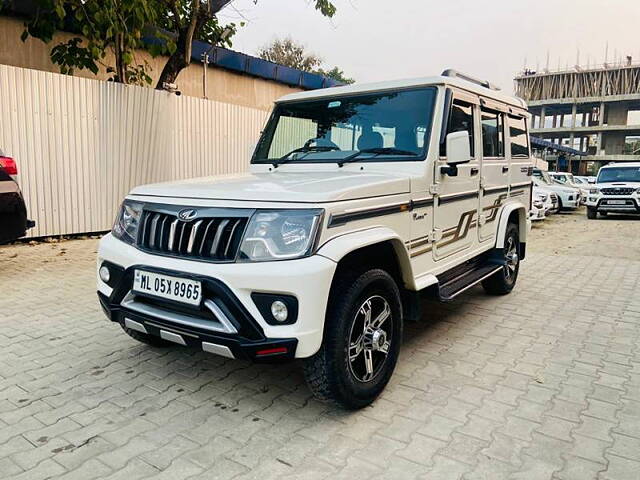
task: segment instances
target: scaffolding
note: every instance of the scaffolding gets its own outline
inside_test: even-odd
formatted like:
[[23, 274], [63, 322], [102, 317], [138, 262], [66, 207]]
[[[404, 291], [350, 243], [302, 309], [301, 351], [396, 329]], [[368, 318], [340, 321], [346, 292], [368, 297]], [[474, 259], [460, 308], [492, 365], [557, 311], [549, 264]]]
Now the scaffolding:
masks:
[[627, 95], [640, 94], [640, 64], [611, 67], [607, 65], [590, 69], [584, 69], [577, 67], [573, 70], [551, 72], [547, 71], [539, 73], [526, 70], [515, 78], [515, 89], [518, 96], [529, 102], [534, 101], [554, 99], [573, 99], [589, 97], [599, 97], [617, 95]]

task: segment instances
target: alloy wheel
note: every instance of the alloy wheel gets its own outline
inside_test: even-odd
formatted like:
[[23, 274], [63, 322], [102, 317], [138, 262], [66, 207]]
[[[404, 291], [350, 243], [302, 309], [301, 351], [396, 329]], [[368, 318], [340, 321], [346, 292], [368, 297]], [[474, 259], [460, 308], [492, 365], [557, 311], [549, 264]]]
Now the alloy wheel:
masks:
[[354, 378], [360, 382], [370, 382], [382, 371], [390, 350], [393, 327], [393, 317], [390, 306], [386, 299], [379, 295], [373, 295], [366, 299], [357, 310], [352, 323], [349, 338], [349, 368]]

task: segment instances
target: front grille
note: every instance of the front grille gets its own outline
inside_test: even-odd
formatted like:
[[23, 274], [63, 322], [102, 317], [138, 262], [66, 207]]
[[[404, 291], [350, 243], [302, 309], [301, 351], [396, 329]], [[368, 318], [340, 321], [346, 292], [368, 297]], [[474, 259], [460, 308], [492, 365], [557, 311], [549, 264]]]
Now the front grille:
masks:
[[145, 211], [143, 215], [139, 237], [138, 245], [141, 249], [166, 255], [214, 261], [230, 261], [235, 260], [248, 218], [244, 217], [205, 217], [196, 219], [192, 221], [181, 221], [176, 215], [151, 211]]
[[553, 202], [557, 202], [558, 198], [556, 194], [551, 192], [550, 197]]
[[612, 187], [610, 188], [602, 188], [601, 187], [600, 192], [605, 195], [630, 195], [634, 192], [635, 188], [625, 187]]

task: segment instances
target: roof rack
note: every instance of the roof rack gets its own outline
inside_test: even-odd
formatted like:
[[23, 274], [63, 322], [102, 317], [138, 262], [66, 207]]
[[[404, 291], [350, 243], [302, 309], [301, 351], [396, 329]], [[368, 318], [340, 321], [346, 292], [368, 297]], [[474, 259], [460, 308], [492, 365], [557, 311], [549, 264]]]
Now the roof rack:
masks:
[[459, 72], [454, 69], [445, 69], [441, 75], [447, 77], [458, 78], [481, 86], [496, 91], [500, 90], [500, 87], [493, 84], [488, 81], [478, 79], [469, 75]]

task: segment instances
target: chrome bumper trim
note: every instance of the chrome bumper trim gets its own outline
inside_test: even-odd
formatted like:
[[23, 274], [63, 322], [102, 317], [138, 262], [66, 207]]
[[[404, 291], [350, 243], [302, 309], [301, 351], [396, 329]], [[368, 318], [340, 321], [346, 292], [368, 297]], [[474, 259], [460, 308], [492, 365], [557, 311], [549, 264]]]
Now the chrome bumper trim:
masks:
[[202, 347], [203, 351], [214, 354], [233, 359], [235, 358], [233, 354], [230, 349], [226, 346], [216, 344], [208, 342], [202, 342]]
[[205, 300], [204, 305], [211, 311], [218, 321], [209, 320], [196, 318], [175, 312], [162, 308], [152, 306], [136, 301], [135, 295], [130, 291], [121, 302], [121, 306], [130, 310], [168, 321], [183, 326], [199, 328], [205, 330], [230, 334], [238, 334], [237, 330], [221, 309], [217, 306], [213, 300]]
[[148, 332], [143, 324], [140, 323], [132, 320], [128, 318], [125, 318], [124, 322], [124, 326], [127, 328], [143, 333], [148, 334]]

